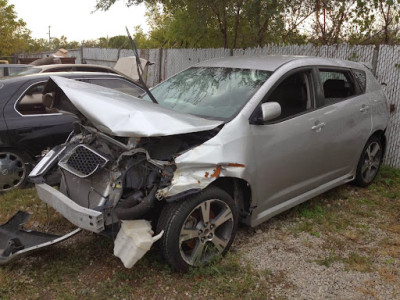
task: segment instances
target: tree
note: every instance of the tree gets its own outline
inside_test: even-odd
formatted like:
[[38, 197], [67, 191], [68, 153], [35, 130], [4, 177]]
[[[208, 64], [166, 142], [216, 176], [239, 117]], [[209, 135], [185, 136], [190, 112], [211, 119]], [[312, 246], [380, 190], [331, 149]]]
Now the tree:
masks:
[[79, 47], [80, 45], [80, 43], [76, 41], [72, 41], [70, 42], [68, 41], [66, 36], [62, 35], [59, 39], [55, 37], [51, 39], [51, 45], [50, 45], [52, 50], [57, 50], [61, 48], [68, 49], [74, 49]]
[[[217, 47], [232, 48], [262, 46], [268, 43], [301, 43], [310, 42], [321, 45], [337, 44], [342, 42], [359, 43], [384, 43], [391, 44], [400, 42], [400, 9], [399, 0], [247, 0], [124, 0], [127, 6], [145, 3], [150, 12], [148, 16], [151, 28], [146, 45], [173, 47]], [[102, 10], [108, 10], [117, 0], [97, 0], [96, 8]]]
[[377, 20], [378, 24], [377, 28], [374, 32], [375, 37], [380, 37], [383, 43], [387, 44], [391, 44], [398, 43], [399, 41], [400, 25], [399, 27], [400, 11], [400, 6], [398, 1], [394, 0], [373, 0], [374, 7], [377, 13]]
[[20, 52], [27, 47], [27, 43], [30, 39], [30, 31], [25, 27], [26, 23], [22, 19], [18, 19], [15, 11], [14, 10], [14, 5], [9, 5], [7, 0], [0, 0], [0, 55], [5, 56], [11, 55], [16, 52]]
[[346, 26], [354, 21], [357, 16], [357, 0], [313, 0], [314, 10], [314, 15], [312, 29], [313, 40], [318, 44], [326, 45], [327, 44], [337, 44], [345, 40], [346, 34]]

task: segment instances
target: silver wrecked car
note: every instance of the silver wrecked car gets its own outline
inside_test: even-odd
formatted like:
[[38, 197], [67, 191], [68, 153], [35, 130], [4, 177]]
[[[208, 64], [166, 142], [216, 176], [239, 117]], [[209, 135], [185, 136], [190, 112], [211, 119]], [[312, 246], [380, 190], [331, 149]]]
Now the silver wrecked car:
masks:
[[[56, 77], [48, 85], [48, 89], [57, 93], [52, 107], [77, 114], [80, 120], [67, 142], [49, 152], [31, 173], [30, 178], [35, 182], [39, 197], [58, 211], [78, 228], [105, 234], [119, 230], [114, 251], [128, 267], [132, 265], [120, 251], [133, 247], [131, 253], [150, 248], [152, 242], [157, 239], [164, 257], [176, 270], [185, 270], [205, 263], [217, 255], [226, 253], [233, 242], [239, 221], [254, 227], [281, 212], [339, 185], [352, 181], [361, 186], [366, 186], [372, 182], [378, 172], [386, 147], [385, 132], [389, 120], [386, 99], [378, 83], [367, 68], [355, 62], [306, 57], [280, 56], [258, 57], [232, 57], [205, 61], [166, 80], [151, 90], [158, 104], [152, 103], [147, 95], [139, 99], [107, 89]], [[140, 220], [153, 221], [146, 234], [157, 233], [157, 237], [146, 241], [146, 247], [138, 246], [138, 238], [146, 235], [129, 233], [136, 225], [128, 220]], [[46, 184], [46, 176], [55, 168], [59, 168], [63, 178], [58, 190]], [[126, 232], [121, 240], [133, 239], [131, 246], [124, 247], [119, 236], [122, 231]]]

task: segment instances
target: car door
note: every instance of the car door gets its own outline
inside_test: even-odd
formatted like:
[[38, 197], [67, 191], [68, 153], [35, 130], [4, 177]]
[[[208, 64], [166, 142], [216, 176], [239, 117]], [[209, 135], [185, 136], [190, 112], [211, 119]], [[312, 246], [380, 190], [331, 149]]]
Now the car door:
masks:
[[[266, 101], [275, 101], [281, 104], [283, 114], [278, 119], [263, 125], [251, 125], [257, 162], [257, 183], [255, 191], [259, 200], [263, 199], [258, 205], [256, 213], [262, 214], [288, 200], [303, 196], [315, 189], [322, 189], [326, 186], [351, 179], [351, 172], [358, 159], [367, 137], [370, 127], [370, 116], [366, 100], [361, 96], [350, 74], [345, 70], [332, 73], [324, 73], [325, 69], [314, 68], [308, 71], [296, 71], [307, 75], [309, 85], [311, 104], [300, 110], [293, 104], [297, 101], [304, 102], [303, 92], [290, 81], [291, 72], [266, 96]], [[323, 86], [328, 78], [341, 80], [345, 78], [349, 82], [331, 82]], [[335, 85], [348, 87], [347, 95], [342, 90], [334, 94], [339, 87]], [[323, 90], [329, 90], [326, 94]]]
[[320, 127], [321, 134], [318, 135], [318, 142], [324, 145], [323, 151], [326, 159], [321, 162], [329, 173], [328, 179], [334, 179], [343, 176], [352, 175], [358, 161], [363, 148], [370, 134], [372, 126], [371, 112], [369, 100], [365, 95], [355, 79], [352, 72], [348, 69], [342, 68], [332, 68], [318, 67], [319, 88], [318, 99], [316, 103], [318, 116], [311, 120], [313, 126]]
[[7, 127], [8, 143], [10, 147], [17, 148], [33, 155], [38, 155], [45, 149], [64, 142], [72, 130], [72, 125], [76, 118], [75, 116], [47, 111], [42, 102], [42, 92], [46, 81], [28, 81], [20, 87], [7, 103], [4, 108], [4, 117]]
[[255, 149], [255, 158], [257, 162], [256, 177], [256, 183], [254, 191], [257, 195], [257, 199], [264, 199], [257, 203], [257, 212], [263, 212], [285, 201], [293, 198], [319, 186], [326, 181], [325, 176], [326, 170], [320, 161], [324, 158], [319, 141], [320, 131], [313, 126], [319, 114], [316, 108], [316, 88], [318, 84], [315, 71], [311, 68], [297, 70], [287, 73], [281, 80], [277, 82], [262, 102], [277, 102], [281, 105], [282, 115], [276, 119], [261, 125], [254, 124], [250, 125]]

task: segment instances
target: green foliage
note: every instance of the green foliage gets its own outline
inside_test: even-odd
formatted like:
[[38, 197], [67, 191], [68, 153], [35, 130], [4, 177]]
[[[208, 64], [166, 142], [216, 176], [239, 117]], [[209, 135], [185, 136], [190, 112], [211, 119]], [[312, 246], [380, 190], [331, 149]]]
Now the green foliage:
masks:
[[[151, 47], [198, 48], [218, 47], [231, 48], [242, 48], [262, 46], [268, 43], [283, 44], [299, 44], [310, 42], [320, 45], [335, 44], [346, 42], [354, 44], [377, 44], [381, 43], [392, 44], [399, 43], [400, 28], [399, 23], [400, 18], [398, 1], [388, 0], [288, 0], [284, 1], [272, 0], [223, 0], [219, 1], [209, 0], [196, 1], [186, 0], [125, 0], [127, 6], [145, 3], [149, 12], [147, 16], [151, 29], [147, 39], [142, 39], [142, 44]], [[118, 0], [97, 0], [96, 10], [107, 10]]]
[[51, 50], [53, 50], [55, 51], [61, 48], [67, 49], [71, 49], [78, 48], [80, 45], [80, 43], [76, 41], [68, 42], [66, 37], [63, 35], [59, 38], [52, 38], [51, 41], [51, 45], [50, 43]]
[[29, 39], [30, 31], [25, 27], [26, 23], [22, 19], [18, 19], [16, 13], [14, 9], [14, 5], [9, 5], [7, 0], [0, 0], [0, 55], [5, 56], [11, 55], [16, 52], [21, 51], [27, 46], [25, 42]]
[[[145, 34], [140, 26], [134, 27], [133, 36], [139, 48], [217, 48], [221, 47], [233, 49], [238, 48], [262, 47], [267, 44], [302, 44], [311, 42], [317, 45], [328, 45], [346, 42], [352, 44], [400, 44], [400, 5], [398, 0], [288, 0], [284, 1], [274, 0], [203, 0], [199, 1], [187, 0], [123, 0], [127, 6], [145, 4], [147, 8], [146, 16], [151, 30]], [[0, 56], [7, 56], [20, 52], [37, 52], [62, 48], [71, 49], [79, 47], [120, 48], [131, 49], [127, 36], [102, 37], [81, 42], [67, 40], [65, 36], [52, 39], [50, 46], [46, 39], [33, 39], [23, 20], [17, 18], [13, 5], [8, 5], [8, 0], [0, 0]], [[117, 0], [96, 0], [95, 10], [107, 11]]]

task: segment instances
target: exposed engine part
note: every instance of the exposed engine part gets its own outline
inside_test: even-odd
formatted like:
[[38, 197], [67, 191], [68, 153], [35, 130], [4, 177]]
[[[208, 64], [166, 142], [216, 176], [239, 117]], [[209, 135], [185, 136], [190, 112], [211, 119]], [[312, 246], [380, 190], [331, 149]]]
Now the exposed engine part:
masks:
[[[135, 205], [132, 207], [126, 207], [124, 206], [128, 204], [126, 202], [125, 205], [118, 205], [116, 206], [114, 211], [119, 220], [132, 220], [137, 219], [144, 215], [146, 213], [152, 208], [153, 208], [155, 200], [156, 200], [155, 195], [158, 187], [154, 186], [146, 197], [142, 199], [140, 203]], [[123, 203], [126, 201], [120, 201]], [[136, 199], [132, 199], [130, 200], [134, 200]]]
[[[73, 133], [60, 152], [59, 156], [54, 158], [59, 162], [61, 176], [60, 192], [67, 196], [80, 206], [90, 209], [103, 212], [105, 225], [109, 225], [120, 220], [131, 220], [141, 218], [154, 207], [156, 200], [160, 201], [164, 199], [161, 193], [156, 197], [157, 191], [170, 186], [176, 170], [174, 158], [181, 153], [213, 137], [218, 132], [219, 128], [208, 131], [172, 136], [145, 138], [126, 138], [110, 136], [99, 131], [88, 124], [75, 123]], [[167, 200], [174, 202], [180, 195]]]

